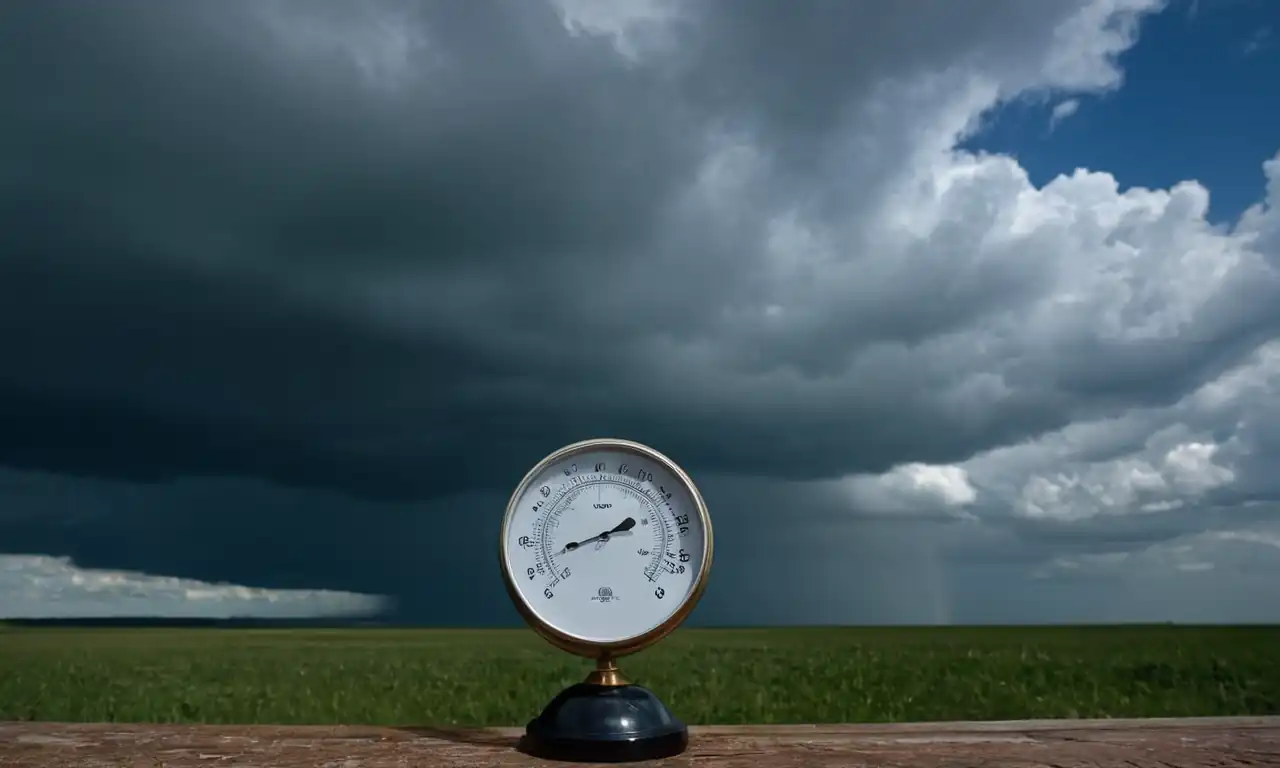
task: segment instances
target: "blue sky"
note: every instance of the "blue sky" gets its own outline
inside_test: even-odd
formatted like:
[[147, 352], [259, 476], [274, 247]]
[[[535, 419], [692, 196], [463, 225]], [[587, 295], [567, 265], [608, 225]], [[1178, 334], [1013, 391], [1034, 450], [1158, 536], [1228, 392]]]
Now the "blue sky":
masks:
[[1166, 188], [1182, 180], [1195, 179], [1211, 191], [1211, 220], [1230, 221], [1261, 197], [1265, 183], [1260, 158], [1271, 157], [1280, 141], [1280, 4], [1271, 0], [1176, 0], [1162, 12], [1143, 20], [1138, 44], [1119, 57], [1126, 76], [1122, 87], [1106, 94], [1078, 96], [1078, 110], [1050, 128], [1052, 109], [1067, 99], [1023, 100], [1000, 109], [967, 147], [1015, 155], [1037, 185], [1079, 167], [1112, 172], [1122, 187]]

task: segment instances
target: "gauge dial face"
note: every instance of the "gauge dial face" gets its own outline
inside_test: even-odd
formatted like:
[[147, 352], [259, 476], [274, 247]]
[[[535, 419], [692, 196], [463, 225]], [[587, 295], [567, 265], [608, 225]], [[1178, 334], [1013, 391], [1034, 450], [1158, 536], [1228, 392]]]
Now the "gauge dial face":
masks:
[[578, 643], [598, 645], [624, 643], [661, 628], [690, 600], [696, 599], [704, 563], [709, 557], [709, 516], [695, 486], [679, 468], [653, 449], [621, 441], [590, 441], [553, 454], [533, 471], [512, 497], [503, 530], [502, 553], [507, 576], [531, 614], [553, 631]]

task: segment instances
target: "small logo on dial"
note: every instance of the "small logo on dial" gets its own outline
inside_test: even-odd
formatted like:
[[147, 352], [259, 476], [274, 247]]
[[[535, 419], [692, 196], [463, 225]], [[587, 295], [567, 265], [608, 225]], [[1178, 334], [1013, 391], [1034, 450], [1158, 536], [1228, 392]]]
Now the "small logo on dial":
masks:
[[607, 586], [602, 586], [598, 588], [596, 596], [591, 598], [592, 601], [596, 601], [604, 603], [619, 599], [613, 595], [613, 590]]

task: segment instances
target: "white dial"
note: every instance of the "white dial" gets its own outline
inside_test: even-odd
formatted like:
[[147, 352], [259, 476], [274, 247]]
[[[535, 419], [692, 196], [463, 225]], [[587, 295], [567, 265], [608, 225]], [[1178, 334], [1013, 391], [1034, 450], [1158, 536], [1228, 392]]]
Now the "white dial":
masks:
[[599, 646], [625, 644], [665, 628], [687, 603], [698, 599], [711, 555], [710, 521], [702, 497], [686, 474], [669, 459], [644, 445], [618, 440], [591, 440], [566, 447], [542, 460], [517, 488], [507, 509], [501, 540], [502, 563], [514, 598], [523, 604], [526, 617], [573, 644]]

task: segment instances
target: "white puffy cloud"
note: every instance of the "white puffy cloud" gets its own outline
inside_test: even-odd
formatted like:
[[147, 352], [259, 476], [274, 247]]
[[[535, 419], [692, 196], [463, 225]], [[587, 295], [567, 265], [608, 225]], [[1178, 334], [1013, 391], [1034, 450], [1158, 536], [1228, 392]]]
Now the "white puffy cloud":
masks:
[[[984, 450], [958, 465], [980, 490], [977, 506], [1034, 519], [1083, 521], [1095, 516], [1155, 513], [1230, 497], [1233, 489], [1270, 499], [1280, 488], [1258, 459], [1276, 449], [1270, 430], [1276, 424], [1280, 394], [1280, 343], [1264, 336], [1219, 336], [1223, 328], [1271, 327], [1280, 286], [1267, 236], [1276, 226], [1272, 205], [1280, 163], [1268, 161], [1269, 201], [1249, 211], [1234, 230], [1226, 231], [1205, 222], [1206, 191], [1190, 182], [1168, 191], [1118, 190], [1109, 175], [1079, 171], [1036, 190], [1015, 172], [1013, 184], [998, 198], [988, 191], [993, 168], [1011, 168], [1007, 159], [964, 156], [952, 163], [950, 173], [968, 165], [972, 194], [993, 201], [988, 221], [959, 253], [975, 261], [1004, 258], [1011, 269], [1032, 259], [1042, 271], [1039, 293], [1019, 312], [951, 334], [952, 348], [973, 351], [972, 359], [956, 363], [969, 395], [960, 401], [977, 411], [1015, 406], [1021, 392], [1050, 387], [1066, 408], [1086, 389], [1121, 399], [1110, 407], [1102, 400], [1064, 426], [1028, 440]], [[1171, 376], [1184, 375], [1184, 365], [1197, 365], [1207, 376], [1169, 404], [1123, 402], [1127, 381], [1136, 375], [1146, 380], [1167, 364]]]
[[1064, 120], [1075, 114], [1079, 109], [1081, 100], [1073, 98], [1064, 100], [1056, 104], [1051, 110], [1049, 127], [1051, 131]]
[[1234, 471], [1212, 462], [1219, 447], [1211, 443], [1188, 442], [1177, 444], [1154, 461], [1136, 457], [1131, 457], [1086, 465], [1077, 471], [1058, 472], [1053, 478], [1035, 474], [1027, 480], [1013, 506], [1014, 513], [1030, 518], [1084, 519], [1101, 514], [1124, 514], [1168, 511], [1199, 500], [1206, 491], [1223, 486], [1234, 479]]
[[957, 466], [907, 463], [880, 475], [858, 475], [843, 479], [841, 484], [854, 508], [860, 513], [869, 515], [884, 514], [937, 514], [968, 517], [963, 508], [977, 500], [977, 495], [964, 468]]
[[132, 617], [147, 616], [194, 618], [291, 618], [324, 616], [353, 617], [378, 613], [389, 606], [385, 597], [330, 590], [267, 589], [124, 571], [78, 568], [68, 557], [0, 554], [0, 618]]
[[1078, 423], [1030, 442], [985, 452], [965, 463], [986, 491], [989, 508], [1006, 508], [1025, 518], [1058, 522], [1084, 521], [1099, 515], [1157, 514], [1185, 508], [1246, 505], [1280, 498], [1280, 484], [1271, 468], [1275, 440], [1271, 435], [1280, 413], [1280, 343], [1269, 342], [1259, 347], [1245, 362], [1222, 373], [1169, 407], [1130, 412], [1114, 417]]

